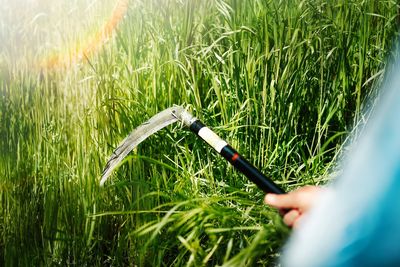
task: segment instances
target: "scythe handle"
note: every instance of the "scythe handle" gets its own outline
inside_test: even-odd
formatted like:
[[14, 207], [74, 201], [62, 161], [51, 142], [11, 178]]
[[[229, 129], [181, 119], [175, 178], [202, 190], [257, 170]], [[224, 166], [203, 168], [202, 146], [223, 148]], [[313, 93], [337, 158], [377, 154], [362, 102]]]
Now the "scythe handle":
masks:
[[258, 186], [262, 190], [266, 193], [284, 194], [285, 192], [277, 185], [270, 179], [263, 174], [255, 167], [250, 163], [234, 149], [199, 120], [196, 120], [190, 124], [190, 130], [195, 133], [211, 146], [237, 169]]

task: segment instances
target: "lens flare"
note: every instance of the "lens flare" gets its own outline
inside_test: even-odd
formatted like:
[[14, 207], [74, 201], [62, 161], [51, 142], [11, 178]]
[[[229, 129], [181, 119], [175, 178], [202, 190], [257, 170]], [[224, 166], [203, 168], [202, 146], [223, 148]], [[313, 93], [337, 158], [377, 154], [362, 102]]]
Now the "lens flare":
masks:
[[87, 42], [81, 49], [78, 49], [74, 52], [70, 52], [70, 55], [66, 55], [60, 54], [54, 55], [48, 58], [42, 62], [41, 67], [44, 68], [49, 69], [62, 66], [68, 66], [89, 57], [99, 50], [102, 46], [110, 37], [118, 25], [125, 15], [128, 8], [128, 0], [120, 0], [116, 5], [109, 20], [105, 24], [94, 36], [94, 37]]
[[71, 66], [94, 55], [112, 35], [116, 28], [123, 19], [128, 9], [129, 0], [110, 1], [106, 0], [83, 0], [77, 1], [61, 0], [57, 1], [45, 0], [18, 0], [12, 1], [0, 0], [0, 68], [4, 70], [22, 69], [40, 70]]

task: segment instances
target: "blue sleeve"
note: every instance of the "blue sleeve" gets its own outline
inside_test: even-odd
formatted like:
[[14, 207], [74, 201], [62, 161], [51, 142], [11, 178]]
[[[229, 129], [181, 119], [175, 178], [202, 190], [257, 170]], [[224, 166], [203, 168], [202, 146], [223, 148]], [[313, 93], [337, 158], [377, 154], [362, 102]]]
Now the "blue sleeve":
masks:
[[391, 70], [391, 74], [384, 84], [382, 96], [376, 111], [366, 126], [362, 135], [352, 146], [348, 156], [342, 162], [343, 172], [330, 187], [330, 191], [322, 197], [316, 206], [303, 221], [298, 230], [294, 231], [292, 236], [283, 252], [282, 261], [283, 266], [309, 267], [322, 266], [400, 266], [400, 65], [398, 60]]

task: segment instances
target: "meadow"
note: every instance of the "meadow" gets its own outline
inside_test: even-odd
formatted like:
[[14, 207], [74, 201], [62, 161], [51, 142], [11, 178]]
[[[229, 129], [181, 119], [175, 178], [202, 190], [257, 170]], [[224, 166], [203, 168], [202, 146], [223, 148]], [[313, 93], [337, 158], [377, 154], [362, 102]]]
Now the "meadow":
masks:
[[[365, 122], [378, 94], [377, 89], [384, 78], [386, 64], [393, 57], [392, 46], [398, 31], [398, 6], [395, 1], [349, 0], [330, 1], [226, 0], [132, 0], [122, 21], [99, 50], [76, 60], [69, 54], [70, 63], [50, 66], [35, 64], [55, 51], [70, 51], [74, 39], [85, 42], [72, 26], [60, 42], [65, 46], [50, 47], [41, 41], [47, 33], [41, 33], [36, 50], [11, 52], [3, 44], [0, 56], [0, 266], [274, 266], [279, 259], [280, 249], [292, 230], [284, 226], [278, 213], [263, 204], [264, 194], [211, 149], [179, 124], [169, 126], [148, 139], [133, 151], [102, 188], [98, 184], [105, 164], [114, 149], [136, 127], [156, 113], [175, 104], [184, 105], [284, 189], [290, 191], [300, 186], [325, 184], [339, 173], [338, 160], [346, 149], [343, 145], [355, 126]], [[12, 35], [33, 24], [17, 24], [11, 29], [0, 17], [0, 38]], [[18, 60], [13, 60], [13, 55], [18, 52]]]

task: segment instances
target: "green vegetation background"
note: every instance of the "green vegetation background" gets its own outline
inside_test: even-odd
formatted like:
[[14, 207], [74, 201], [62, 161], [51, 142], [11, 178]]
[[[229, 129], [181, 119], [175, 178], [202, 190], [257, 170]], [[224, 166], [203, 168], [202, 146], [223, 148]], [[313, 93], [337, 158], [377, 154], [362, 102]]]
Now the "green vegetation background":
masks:
[[10, 68], [2, 60], [0, 85], [0, 266], [105, 266], [182, 266], [223, 265], [230, 266], [273, 265], [279, 258], [279, 249], [290, 232], [282, 224], [276, 212], [262, 204], [263, 194], [244, 177], [236, 172], [207, 146], [178, 124], [161, 131], [147, 140], [134, 151], [103, 188], [99, 188], [98, 180], [108, 156], [119, 143], [131, 130], [156, 113], [175, 104], [183, 104], [235, 147], [266, 174], [288, 191], [302, 185], [325, 183], [332, 172], [344, 141], [355, 123], [363, 120], [364, 99], [372, 95], [383, 78], [385, 63], [390, 56], [391, 44], [397, 31], [397, 6], [395, 1], [342, 1], [206, 0], [202, 1], [176, 0], [131, 1], [127, 15], [111, 40], [105, 44], [99, 54], [69, 68], [37, 72], [22, 65]]

